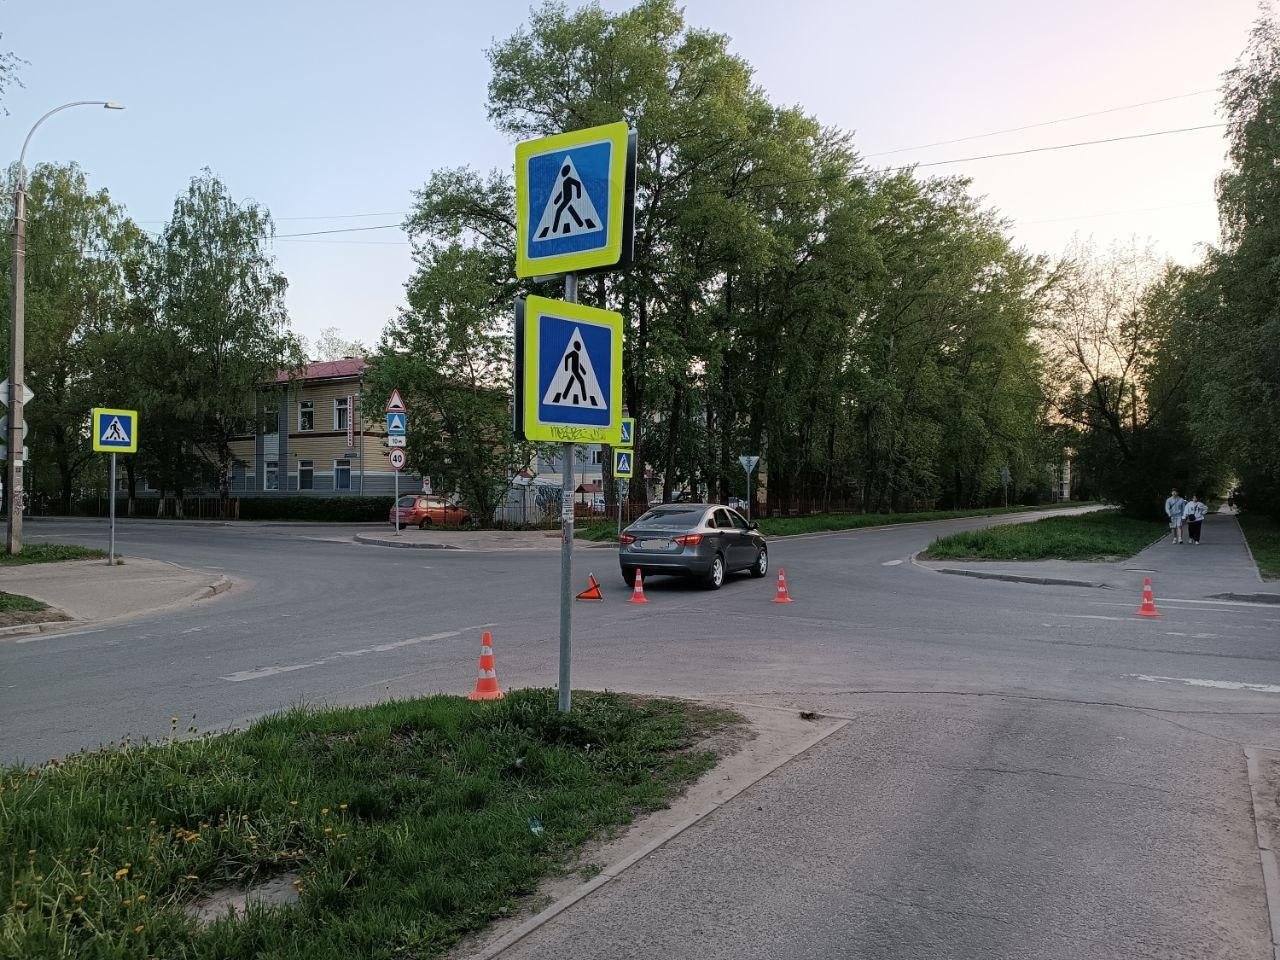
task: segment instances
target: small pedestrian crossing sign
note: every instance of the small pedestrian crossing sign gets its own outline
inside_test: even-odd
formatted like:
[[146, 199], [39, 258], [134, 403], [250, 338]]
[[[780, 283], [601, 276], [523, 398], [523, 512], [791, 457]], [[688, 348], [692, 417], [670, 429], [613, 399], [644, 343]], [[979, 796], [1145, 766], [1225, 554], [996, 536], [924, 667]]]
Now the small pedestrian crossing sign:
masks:
[[614, 453], [613, 476], [618, 479], [630, 479], [633, 475], [633, 470], [634, 452], [630, 450], [615, 449]]
[[92, 448], [95, 452], [134, 453], [137, 449], [137, 412], [132, 410], [101, 408], [93, 408], [91, 415]]
[[534, 296], [517, 301], [516, 333], [518, 382], [516, 392], [516, 432], [531, 441], [546, 441], [618, 444], [621, 432], [622, 315], [588, 306]]
[[629, 260], [634, 188], [634, 137], [624, 121], [520, 143], [516, 149], [517, 228], [517, 277], [533, 277], [612, 266]]
[[621, 422], [621, 428], [619, 445], [625, 447], [630, 447], [634, 445], [634, 430], [635, 418], [624, 417]]

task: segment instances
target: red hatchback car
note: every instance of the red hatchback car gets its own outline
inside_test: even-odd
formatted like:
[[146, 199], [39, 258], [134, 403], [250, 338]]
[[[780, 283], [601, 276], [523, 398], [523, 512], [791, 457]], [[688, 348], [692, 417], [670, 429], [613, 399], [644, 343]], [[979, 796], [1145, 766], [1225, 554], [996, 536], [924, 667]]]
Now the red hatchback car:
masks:
[[395, 525], [398, 513], [400, 526], [417, 526], [422, 529], [433, 525], [454, 526], [462, 526], [469, 522], [471, 518], [469, 511], [444, 497], [436, 495], [420, 495], [402, 496], [389, 512], [388, 523]]

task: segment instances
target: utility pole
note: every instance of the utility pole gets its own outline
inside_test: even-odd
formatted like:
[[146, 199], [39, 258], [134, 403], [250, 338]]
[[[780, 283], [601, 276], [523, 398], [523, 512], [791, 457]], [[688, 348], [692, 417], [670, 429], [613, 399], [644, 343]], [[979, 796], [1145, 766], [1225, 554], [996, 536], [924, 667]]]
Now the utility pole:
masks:
[[18, 162], [14, 207], [11, 313], [9, 391], [9, 446], [5, 490], [8, 506], [8, 517], [6, 543], [7, 553], [18, 554], [22, 549], [23, 479], [23, 418], [24, 392], [26, 207], [26, 189], [25, 154], [32, 136], [42, 123], [55, 113], [75, 106], [86, 105], [100, 106], [110, 110], [124, 110], [122, 105], [107, 101], [75, 101], [58, 106], [41, 116], [29, 131], [23, 143]]

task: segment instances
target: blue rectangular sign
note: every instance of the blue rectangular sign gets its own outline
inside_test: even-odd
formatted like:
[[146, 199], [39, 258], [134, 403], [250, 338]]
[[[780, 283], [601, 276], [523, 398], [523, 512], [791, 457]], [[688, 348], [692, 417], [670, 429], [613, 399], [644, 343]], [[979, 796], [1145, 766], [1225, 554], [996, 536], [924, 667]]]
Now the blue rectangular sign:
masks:
[[407, 416], [405, 413], [386, 413], [386, 431], [388, 435], [405, 435], [407, 426]]

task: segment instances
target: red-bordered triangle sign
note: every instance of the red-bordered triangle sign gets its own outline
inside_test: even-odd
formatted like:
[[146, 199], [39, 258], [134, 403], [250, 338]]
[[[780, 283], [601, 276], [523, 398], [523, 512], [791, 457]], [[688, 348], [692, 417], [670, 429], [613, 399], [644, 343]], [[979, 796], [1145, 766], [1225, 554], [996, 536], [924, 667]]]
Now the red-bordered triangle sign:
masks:
[[391, 413], [404, 413], [407, 409], [403, 400], [397, 389], [393, 389], [392, 394], [386, 406], [386, 412]]

